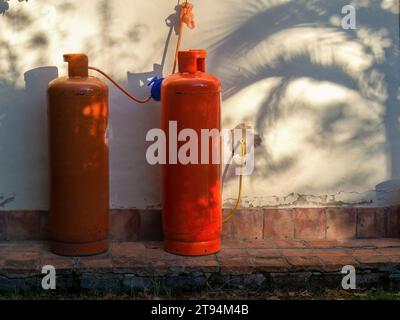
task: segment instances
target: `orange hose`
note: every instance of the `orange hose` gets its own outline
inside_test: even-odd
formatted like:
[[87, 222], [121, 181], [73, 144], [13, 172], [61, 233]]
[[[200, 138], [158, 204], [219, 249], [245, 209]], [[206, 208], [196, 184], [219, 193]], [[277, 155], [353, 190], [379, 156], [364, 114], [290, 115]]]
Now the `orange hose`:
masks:
[[181, 21], [179, 29], [179, 33], [178, 37], [177, 44], [175, 52], [173, 68], [172, 73], [173, 74], [175, 73], [177, 64], [179, 48], [180, 48], [181, 40], [183, 32], [183, 24]]
[[[185, 23], [191, 30], [195, 27], [195, 22], [193, 12], [192, 14], [193, 5], [187, 1], [181, 4], [180, 20], [179, 33], [175, 53], [173, 69], [172, 74], [174, 74], [176, 70], [178, 54], [180, 48], [183, 32], [183, 28]], [[88, 68], [97, 72], [101, 74], [117, 87], [121, 91], [127, 96], [134, 101], [138, 103], [144, 103], [148, 102], [151, 98], [151, 96], [144, 99], [140, 99], [132, 95], [123, 88], [107, 74], [103, 71], [95, 67], [88, 66]]]
[[180, 48], [182, 37], [183, 36], [184, 24], [185, 24], [189, 27], [187, 28], [193, 29], [195, 26], [194, 14], [192, 13], [193, 5], [187, 1], [185, 3], [180, 4], [181, 9], [180, 14], [180, 21], [178, 38], [175, 52], [173, 68], [172, 73], [173, 74], [175, 73], [177, 64], [178, 57], [178, 53]]
[[89, 66], [88, 68], [91, 70], [93, 70], [101, 74], [105, 77], [111, 82], [121, 91], [131, 99], [138, 103], [144, 103], [148, 102], [151, 98], [152, 97], [148, 97], [144, 99], [140, 99], [132, 95], [123, 88], [107, 74], [98, 68]]

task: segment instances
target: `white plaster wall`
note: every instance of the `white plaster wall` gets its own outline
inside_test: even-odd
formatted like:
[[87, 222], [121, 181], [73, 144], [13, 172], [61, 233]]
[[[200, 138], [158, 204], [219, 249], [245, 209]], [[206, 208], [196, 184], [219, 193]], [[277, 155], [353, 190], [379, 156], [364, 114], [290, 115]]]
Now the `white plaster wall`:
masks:
[[[399, 203], [400, 153], [399, 107], [400, 97], [399, 66], [399, 24], [397, 0], [245, 0], [194, 0], [197, 28], [186, 32], [182, 48], [203, 48], [209, 50], [208, 71], [223, 80], [223, 126], [230, 129], [243, 122], [253, 126], [263, 142], [256, 150], [256, 165], [254, 173], [244, 179], [243, 206], [312, 206], [335, 205], [382, 206]], [[10, 9], [0, 17], [0, 209], [48, 209], [48, 173], [45, 88], [48, 80], [66, 72], [61, 54], [71, 52], [86, 52], [92, 64], [107, 71], [137, 95], [146, 96], [149, 90], [143, 85], [150, 76], [170, 73], [176, 38], [174, 26], [176, 0], [127, 1], [123, 0], [35, 0], [24, 2], [10, 0]], [[145, 159], [145, 133], [159, 124], [160, 105], [154, 102], [144, 105], [133, 104], [111, 86], [109, 135], [111, 187], [109, 191], [113, 208], [143, 208], [160, 207], [160, 168], [148, 165]], [[342, 6], [351, 3], [357, 8], [357, 30], [343, 30], [340, 23]], [[232, 206], [237, 190], [237, 180], [230, 169], [224, 182], [224, 205]]]

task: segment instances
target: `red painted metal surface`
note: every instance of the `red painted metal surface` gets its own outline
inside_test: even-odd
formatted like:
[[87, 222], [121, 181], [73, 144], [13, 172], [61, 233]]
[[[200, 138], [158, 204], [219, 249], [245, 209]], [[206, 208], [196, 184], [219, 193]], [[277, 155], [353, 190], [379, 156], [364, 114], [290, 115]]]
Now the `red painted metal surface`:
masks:
[[[162, 128], [167, 134], [167, 164], [163, 166], [163, 213], [164, 247], [166, 251], [177, 254], [186, 255], [201, 255], [214, 253], [220, 249], [221, 241], [221, 223], [222, 219], [221, 204], [221, 162], [212, 165], [212, 152], [221, 152], [221, 143], [219, 138], [214, 140], [209, 139], [209, 164], [201, 164], [201, 129], [221, 129], [220, 120], [220, 80], [205, 72], [205, 66], [206, 50], [191, 50], [189, 51], [180, 51], [178, 55], [179, 72], [168, 77], [164, 81], [162, 87]], [[198, 158], [199, 164], [181, 164], [178, 158], [177, 164], [171, 163], [172, 158], [169, 139], [172, 132], [169, 132], [169, 121], [177, 121], [177, 132], [187, 128], [193, 129], [197, 133], [198, 139]], [[177, 141], [177, 149], [184, 145], [186, 141]]]
[[94, 77], [88, 77], [88, 57], [81, 54], [64, 55], [65, 60], [69, 63], [69, 75], [55, 80], [50, 83], [48, 89], [48, 102], [50, 157], [50, 201], [49, 230], [51, 242], [51, 250], [58, 254], [71, 256], [88, 255], [102, 252], [108, 249], [109, 200], [109, 185], [108, 146], [106, 142], [106, 133], [108, 114], [108, 89], [104, 82]]

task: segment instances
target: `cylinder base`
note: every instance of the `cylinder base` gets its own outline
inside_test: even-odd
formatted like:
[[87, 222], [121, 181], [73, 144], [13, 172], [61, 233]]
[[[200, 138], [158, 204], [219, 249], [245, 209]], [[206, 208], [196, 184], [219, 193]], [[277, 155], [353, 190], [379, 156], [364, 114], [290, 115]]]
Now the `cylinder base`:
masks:
[[100, 241], [85, 243], [68, 243], [53, 241], [51, 241], [50, 245], [50, 249], [53, 253], [64, 256], [85, 256], [99, 254], [104, 252], [108, 250], [108, 240], [100, 240]]
[[184, 242], [166, 239], [164, 241], [164, 250], [170, 253], [181, 255], [189, 256], [206, 255], [212, 254], [218, 252], [221, 248], [221, 239], [216, 239], [211, 241], [199, 242]]

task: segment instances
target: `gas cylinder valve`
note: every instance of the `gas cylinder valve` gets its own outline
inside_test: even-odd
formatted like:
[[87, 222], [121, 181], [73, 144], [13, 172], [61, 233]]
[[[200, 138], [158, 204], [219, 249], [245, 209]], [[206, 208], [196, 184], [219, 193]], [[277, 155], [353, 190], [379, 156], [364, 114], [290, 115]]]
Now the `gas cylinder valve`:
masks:
[[159, 78], [156, 76], [152, 78], [151, 79], [147, 85], [151, 87], [151, 97], [156, 101], [160, 101], [161, 99], [161, 89], [164, 78]]

